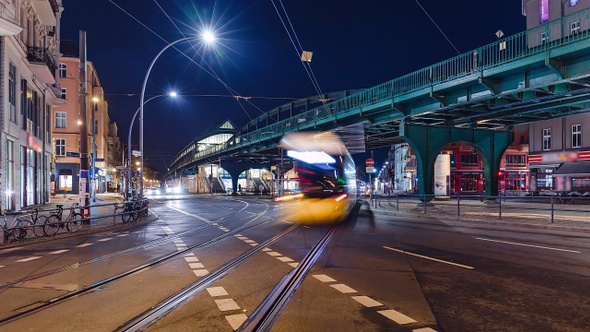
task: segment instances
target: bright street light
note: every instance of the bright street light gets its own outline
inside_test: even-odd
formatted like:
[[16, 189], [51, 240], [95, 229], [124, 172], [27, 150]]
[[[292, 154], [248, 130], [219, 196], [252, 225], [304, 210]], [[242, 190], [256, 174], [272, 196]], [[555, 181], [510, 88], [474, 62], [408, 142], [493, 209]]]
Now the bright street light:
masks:
[[[144, 158], [143, 135], [143, 112], [145, 91], [148, 79], [152, 69], [155, 63], [160, 56], [169, 48], [177, 44], [182, 42], [202, 39], [209, 43], [214, 40], [213, 36], [210, 31], [203, 33], [202, 37], [186, 37], [172, 42], [165, 46], [154, 58], [150, 64], [146, 73], [143, 83], [140, 98], [140, 109], [139, 113], [140, 115], [139, 119], [140, 125], [140, 159], [142, 168], [144, 168]], [[140, 196], [143, 197], [143, 175], [140, 179]]]

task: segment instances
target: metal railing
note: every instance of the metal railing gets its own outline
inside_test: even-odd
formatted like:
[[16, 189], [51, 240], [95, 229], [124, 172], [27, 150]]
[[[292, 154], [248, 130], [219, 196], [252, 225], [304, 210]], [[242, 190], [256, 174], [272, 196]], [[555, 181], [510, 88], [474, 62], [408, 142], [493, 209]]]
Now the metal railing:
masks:
[[413, 214], [418, 214], [477, 219], [491, 219], [525, 221], [532, 219], [542, 220], [550, 223], [579, 222], [587, 223], [590, 228], [590, 196], [576, 196], [565, 194], [560, 194], [544, 196], [512, 196], [504, 195], [496, 196], [474, 195], [454, 195], [445, 200], [437, 200], [437, 196], [423, 194], [421, 195], [406, 195], [378, 196], [371, 205], [388, 210]]
[[[384, 101], [410, 93], [430, 88], [434, 85], [450, 82], [457, 79], [470, 78], [477, 79], [484, 71], [492, 69], [527, 58], [538, 56], [545, 58], [548, 52], [562, 47], [575, 44], [587, 48], [579, 42], [590, 38], [590, 9], [586, 9], [511, 36], [435, 64], [373, 87], [301, 113], [287, 119], [278, 120], [264, 127], [251, 130], [251, 126], [247, 125], [233, 138], [225, 143], [196, 153], [192, 158], [192, 162], [205, 159], [230, 149], [234, 150], [255, 144], [265, 140], [281, 136], [287, 132], [311, 128], [316, 125], [332, 121], [336, 115], [355, 109]], [[579, 22], [579, 29], [572, 33], [569, 28], [573, 22]], [[268, 116], [262, 115], [259, 120], [252, 120], [253, 123], [268, 121]], [[189, 161], [178, 167], [186, 165]]]

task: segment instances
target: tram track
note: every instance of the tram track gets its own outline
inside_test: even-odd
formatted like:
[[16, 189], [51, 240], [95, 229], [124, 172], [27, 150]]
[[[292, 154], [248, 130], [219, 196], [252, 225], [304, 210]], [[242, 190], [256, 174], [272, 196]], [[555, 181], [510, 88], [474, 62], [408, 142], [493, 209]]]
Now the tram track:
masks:
[[[21, 283], [33, 281], [35, 280], [80, 268], [89, 265], [94, 264], [135, 252], [155, 247], [167, 243], [184, 236], [196, 234], [213, 229], [218, 228], [218, 226], [213, 224], [224, 225], [235, 222], [237, 220], [226, 220], [237, 215], [245, 210], [250, 204], [246, 202], [246, 206], [243, 208], [223, 217], [213, 220], [207, 222], [208, 224], [192, 229], [158, 239], [133, 247], [97, 257], [81, 262], [74, 263], [67, 266], [62, 267], [16, 280], [6, 282], [0, 285], [0, 290], [9, 288]], [[243, 225], [246, 225], [263, 215], [268, 211], [268, 204], [264, 203], [266, 205], [266, 209], [261, 212], [254, 215]], [[190, 215], [190, 213], [184, 213]]]
[[[233, 237], [241, 232], [247, 231], [276, 220], [276, 217], [270, 218], [254, 223], [259, 218], [266, 213], [267, 209], [253, 216], [243, 225], [235, 229], [210, 239], [188, 247], [183, 250], [173, 252], [129, 270], [93, 283], [91, 285], [55, 298], [34, 302], [21, 308], [18, 313], [2, 318], [0, 318], [0, 326], [8, 324], [42, 311], [71, 299], [94, 291], [103, 288], [108, 285], [124, 279], [144, 272], [179, 258], [195, 250], [203, 248]], [[29, 281], [56, 274], [81, 267], [87, 265], [158, 245], [162, 243], [170, 241], [181, 236], [218, 227], [212, 224], [201, 228], [187, 231], [170, 236], [165, 238], [152, 241], [148, 243], [80, 263], [77, 263], [40, 274], [21, 279], [2, 285], [2, 289], [12, 287], [22, 282]], [[226, 219], [238, 213], [236, 212], [224, 217], [211, 222], [220, 225], [227, 223], [234, 222], [237, 220], [228, 220], [224, 222], [220, 222], [220, 220]]]

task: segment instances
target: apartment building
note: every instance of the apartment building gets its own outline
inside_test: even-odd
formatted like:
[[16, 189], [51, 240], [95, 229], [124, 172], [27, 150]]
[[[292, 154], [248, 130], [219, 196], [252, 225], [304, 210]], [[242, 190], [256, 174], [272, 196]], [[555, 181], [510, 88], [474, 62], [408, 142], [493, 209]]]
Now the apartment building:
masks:
[[59, 56], [59, 34], [61, 13], [63, 9], [61, 0], [1, 0], [0, 5], [0, 78], [1, 85], [0, 96], [1, 118], [0, 127], [0, 208], [16, 210], [49, 202], [50, 198], [50, 166], [52, 150], [51, 123], [51, 110], [62, 103], [59, 79], [56, 75], [57, 63]]
[[[80, 68], [79, 48], [73, 41], [62, 41], [61, 46], [62, 55], [59, 65], [59, 74], [61, 85], [61, 97], [65, 100], [63, 104], [53, 109], [53, 121], [52, 125], [56, 176], [56, 193], [71, 193], [75, 194], [79, 192], [80, 152], [80, 133], [79, 124], [81, 120], [80, 115], [79, 90], [81, 83], [79, 72]], [[104, 92], [96, 70], [91, 62], [87, 62], [87, 118], [85, 122], [89, 124], [87, 135], [90, 175], [91, 179], [90, 190], [100, 193], [106, 191], [108, 186], [107, 182], [109, 170], [114, 168], [113, 159], [108, 157], [109, 140], [110, 133], [110, 121], [108, 113], [108, 103], [104, 98]]]

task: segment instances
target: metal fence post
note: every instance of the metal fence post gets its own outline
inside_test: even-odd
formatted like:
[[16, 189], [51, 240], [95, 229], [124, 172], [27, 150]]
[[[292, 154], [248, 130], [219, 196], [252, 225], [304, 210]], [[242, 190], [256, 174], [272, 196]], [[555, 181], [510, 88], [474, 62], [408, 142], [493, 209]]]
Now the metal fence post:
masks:
[[114, 203], [114, 207], [113, 220], [113, 225], [116, 225], [116, 221], [117, 209], [117, 203]]
[[396, 201], [397, 205], [396, 207], [396, 211], [399, 211], [399, 192], [396, 196]]
[[552, 194], [550, 197], [551, 215], [551, 223], [554, 223], [554, 198]]
[[426, 203], [426, 194], [424, 191], [423, 196], [424, 212], [426, 214], [427, 214]]
[[500, 195], [498, 195], [499, 207], [499, 219], [502, 219], [502, 200]]
[[460, 216], [460, 193], [458, 193], [457, 196], [457, 215]]

